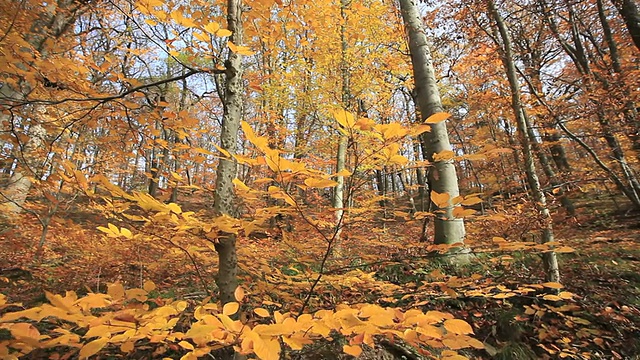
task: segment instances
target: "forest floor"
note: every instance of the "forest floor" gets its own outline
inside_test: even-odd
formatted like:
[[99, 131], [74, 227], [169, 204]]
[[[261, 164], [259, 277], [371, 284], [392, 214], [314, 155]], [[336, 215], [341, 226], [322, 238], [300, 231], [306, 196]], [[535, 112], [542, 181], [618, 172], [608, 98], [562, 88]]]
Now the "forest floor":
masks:
[[[345, 228], [345, 239], [334, 259], [327, 264], [322, 281], [311, 296], [308, 291], [325, 245], [313, 230], [297, 223], [293, 232], [267, 231], [257, 236], [239, 238], [241, 281], [255, 303], [267, 301], [287, 309], [299, 309], [304, 303], [309, 311], [333, 307], [337, 304], [366, 302], [389, 306], [448, 312], [472, 325], [477, 339], [485, 343], [485, 349], [465, 352], [468, 357], [505, 359], [572, 358], [640, 359], [640, 214], [617, 209], [617, 205], [600, 199], [585, 198], [580, 201], [577, 217], [557, 217], [554, 232], [563, 245], [575, 250], [559, 255], [562, 289], [545, 289], [540, 255], [530, 250], [502, 251], [492, 246], [497, 237], [516, 242], [535, 241], [537, 221], [526, 215], [529, 203], [515, 201], [496, 209], [501, 219], [470, 218], [467, 222], [468, 241], [474, 255], [468, 265], [455, 265], [434, 256], [419, 239], [420, 222], [399, 219], [373, 224], [361, 223]], [[204, 245], [198, 248], [194, 262], [165, 242], [139, 242], [104, 237], [95, 227], [107, 225], [106, 217], [86, 205], [66, 210], [64, 217], [55, 218], [49, 230], [43, 260], [35, 263], [35, 245], [41, 233], [38, 223], [26, 215], [23, 223], [5, 229], [0, 235], [0, 292], [8, 296], [8, 300], [30, 306], [45, 302], [44, 290], [58, 294], [70, 290], [80, 293], [105, 291], [107, 283], [119, 281], [127, 287], [139, 287], [149, 278], [158, 286], [154, 296], [200, 300], [212, 290], [217, 261], [213, 250]], [[313, 344], [301, 352], [290, 352], [289, 358], [321, 359], [346, 358], [334, 344]], [[204, 199], [183, 205], [204, 212]]]

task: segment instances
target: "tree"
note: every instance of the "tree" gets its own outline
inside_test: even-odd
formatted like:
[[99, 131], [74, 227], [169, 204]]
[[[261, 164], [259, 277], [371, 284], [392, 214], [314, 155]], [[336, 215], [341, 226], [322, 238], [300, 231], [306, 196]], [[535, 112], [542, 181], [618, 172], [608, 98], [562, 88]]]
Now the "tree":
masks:
[[[244, 95], [242, 79], [243, 79], [242, 56], [230, 48], [227, 56], [225, 76], [223, 105], [224, 109], [220, 138], [221, 149], [225, 151], [232, 156], [236, 154], [239, 129], [243, 114], [243, 99]], [[218, 241], [215, 245], [219, 260], [218, 274], [216, 280], [220, 293], [220, 299], [223, 304], [235, 301], [234, 292], [238, 286], [237, 271], [236, 234], [225, 232], [220, 234]], [[214, 210], [220, 215], [237, 216], [233, 182], [237, 175], [237, 165], [234, 157], [226, 157], [223, 154], [218, 165], [214, 203]], [[233, 46], [241, 46], [243, 42], [242, 0], [227, 0], [227, 29], [232, 32], [230, 40]]]
[[[513, 58], [513, 51], [510, 36], [506, 25], [502, 17], [498, 11], [493, 0], [488, 0], [488, 8], [490, 15], [494, 20], [503, 43], [503, 55], [504, 65], [511, 91], [511, 102], [517, 125], [520, 141], [525, 163], [525, 169], [528, 184], [537, 208], [543, 217], [544, 221], [542, 239], [543, 243], [553, 242], [554, 240], [552, 219], [547, 204], [546, 197], [540, 185], [536, 170], [529, 131], [524, 107], [522, 106], [520, 86], [518, 81], [517, 72]], [[556, 254], [552, 251], [546, 251], [543, 256], [545, 271], [548, 281], [559, 282], [560, 277]]]
[[[444, 211], [436, 216], [434, 223], [436, 244], [451, 244], [464, 242], [465, 231], [463, 219], [457, 218], [453, 215], [454, 205], [449, 201], [459, 195], [458, 180], [453, 160], [437, 159], [434, 155], [452, 151], [445, 122], [441, 121], [431, 125], [431, 131], [421, 135], [423, 144], [423, 151], [426, 150], [425, 159], [433, 164], [429, 171], [429, 186], [431, 193], [448, 194], [449, 199], [443, 207]], [[415, 0], [400, 0], [400, 6], [405, 25], [409, 35], [409, 47], [412, 59], [414, 79], [416, 87], [418, 104], [423, 121], [435, 114], [443, 112], [443, 108], [433, 67], [432, 59], [420, 14]]]

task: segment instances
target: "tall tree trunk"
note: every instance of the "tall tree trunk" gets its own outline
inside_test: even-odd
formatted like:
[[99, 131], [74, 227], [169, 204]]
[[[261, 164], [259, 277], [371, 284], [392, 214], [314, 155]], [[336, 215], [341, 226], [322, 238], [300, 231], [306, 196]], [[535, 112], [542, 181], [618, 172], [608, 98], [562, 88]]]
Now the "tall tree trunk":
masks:
[[[229, 50], [226, 64], [226, 74], [223, 104], [224, 108], [220, 138], [221, 148], [225, 150], [232, 155], [236, 154], [238, 133], [242, 117], [243, 105], [243, 88], [242, 77], [243, 73], [241, 56]], [[219, 266], [216, 282], [220, 292], [220, 299], [223, 304], [235, 301], [234, 292], [238, 285], [237, 270], [236, 235], [231, 233], [221, 233], [215, 248], [218, 254]], [[233, 185], [233, 181], [237, 175], [237, 165], [234, 159], [221, 157], [217, 170], [216, 187], [214, 199], [214, 211], [219, 215], [227, 215], [235, 217], [237, 212], [234, 203], [235, 198]], [[231, 41], [236, 45], [240, 46], [243, 42], [242, 15], [242, 0], [227, 0], [227, 28], [232, 32]]]
[[[341, 0], [340, 7], [341, 19], [342, 23], [340, 28], [341, 44], [341, 58], [342, 92], [342, 106], [344, 111], [348, 111], [351, 97], [350, 92], [350, 76], [348, 63], [346, 58], [347, 54], [346, 23], [347, 19], [346, 10], [351, 0]], [[336, 179], [337, 184], [334, 190], [332, 205], [335, 209], [335, 219], [336, 223], [335, 236], [335, 241], [339, 244], [343, 224], [344, 210], [344, 206], [345, 180], [344, 176], [337, 176]], [[339, 133], [338, 147], [336, 157], [336, 172], [340, 172], [346, 169], [348, 138], [345, 134]]]
[[[507, 75], [511, 91], [512, 99], [512, 106], [515, 116], [520, 140], [525, 162], [525, 169], [527, 177], [527, 181], [533, 196], [537, 209], [542, 215], [544, 219], [544, 223], [542, 240], [546, 243], [554, 241], [553, 226], [545, 195], [541, 188], [539, 180], [536, 171], [531, 144], [531, 140], [527, 131], [527, 126], [525, 114], [525, 110], [521, 102], [520, 86], [517, 77], [517, 73], [513, 57], [512, 47], [510, 37], [506, 26], [493, 1], [494, 0], [488, 0], [488, 7], [490, 15], [494, 20], [499, 31], [503, 44], [503, 61]], [[557, 260], [555, 252], [544, 252], [543, 259], [547, 281], [558, 282], [560, 278]]]
[[[435, 113], [444, 111], [442, 105], [433, 67], [432, 59], [422, 21], [422, 17], [419, 13], [416, 0], [399, 0], [403, 19], [409, 35], [409, 46], [411, 54], [419, 108], [423, 121]], [[429, 182], [431, 190], [441, 193], [448, 193], [451, 199], [459, 195], [458, 180], [453, 161], [433, 161], [433, 155], [445, 151], [452, 151], [449, 140], [445, 121], [432, 125], [431, 130], [422, 135], [423, 142], [426, 146], [426, 153], [425, 160], [431, 161], [434, 167], [429, 173]], [[436, 244], [445, 244], [462, 243], [465, 235], [464, 221], [453, 216], [453, 207], [450, 203], [434, 220], [434, 238]]]

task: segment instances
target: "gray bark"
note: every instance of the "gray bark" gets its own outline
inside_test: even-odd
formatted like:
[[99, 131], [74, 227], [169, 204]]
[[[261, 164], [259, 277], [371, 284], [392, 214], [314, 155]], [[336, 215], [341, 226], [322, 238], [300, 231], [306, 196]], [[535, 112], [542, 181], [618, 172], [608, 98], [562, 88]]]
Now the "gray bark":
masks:
[[[417, 93], [418, 104], [423, 121], [435, 113], [444, 111], [442, 105], [433, 67], [432, 59], [421, 17], [418, 10], [416, 0], [399, 0], [403, 19], [409, 35], [409, 46], [412, 60], [414, 77]], [[458, 180], [453, 161], [433, 161], [433, 155], [445, 151], [452, 150], [449, 140], [445, 121], [432, 125], [431, 131], [422, 134], [422, 140], [426, 148], [425, 159], [433, 162], [433, 167], [429, 174], [429, 182], [431, 190], [441, 193], [448, 193], [451, 199], [459, 195]], [[434, 223], [434, 239], [436, 244], [450, 244], [463, 242], [465, 234], [464, 220], [453, 217], [453, 208], [451, 204], [443, 209], [443, 213], [436, 216]]]
[[[242, 117], [243, 105], [243, 88], [242, 77], [243, 73], [241, 55], [229, 51], [226, 63], [226, 75], [223, 106], [224, 110], [220, 139], [221, 148], [233, 155], [237, 152], [237, 142], [239, 129]], [[231, 233], [221, 233], [215, 248], [218, 254], [219, 266], [216, 282], [220, 292], [220, 299], [223, 304], [235, 301], [234, 292], [238, 285], [237, 270], [236, 236]], [[234, 203], [235, 196], [234, 192], [233, 181], [237, 175], [237, 165], [234, 159], [221, 157], [217, 170], [216, 189], [214, 200], [214, 211], [219, 215], [227, 215], [235, 217], [237, 213]], [[242, 17], [242, 0], [227, 0], [227, 28], [233, 33], [230, 40], [237, 45], [242, 45], [243, 40]]]
[[[531, 143], [527, 129], [527, 124], [524, 107], [522, 105], [520, 87], [517, 76], [517, 72], [513, 57], [513, 53], [510, 36], [507, 29], [506, 25], [492, 0], [488, 0], [488, 7], [490, 15], [494, 20], [503, 43], [503, 62], [507, 75], [511, 91], [512, 99], [512, 106], [516, 120], [519, 136], [524, 157], [527, 180], [529, 186], [538, 211], [541, 213], [544, 219], [544, 225], [542, 231], [542, 239], [545, 243], [554, 241], [553, 226], [545, 195], [541, 188], [539, 180], [536, 171]], [[547, 281], [559, 282], [560, 278], [559, 270], [555, 251], [544, 252], [543, 260]]]
[[[342, 24], [340, 29], [341, 43], [341, 62], [342, 84], [342, 106], [345, 111], [348, 111], [351, 96], [350, 91], [349, 77], [350, 77], [348, 65], [346, 58], [347, 54], [346, 25], [346, 9], [351, 0], [341, 0], [340, 7]], [[335, 220], [336, 224], [335, 235], [335, 241], [340, 241], [344, 212], [344, 204], [345, 182], [344, 176], [337, 176], [336, 179], [337, 184], [334, 190], [332, 205], [335, 209]], [[336, 172], [340, 172], [346, 168], [348, 137], [340, 132], [336, 157]]]

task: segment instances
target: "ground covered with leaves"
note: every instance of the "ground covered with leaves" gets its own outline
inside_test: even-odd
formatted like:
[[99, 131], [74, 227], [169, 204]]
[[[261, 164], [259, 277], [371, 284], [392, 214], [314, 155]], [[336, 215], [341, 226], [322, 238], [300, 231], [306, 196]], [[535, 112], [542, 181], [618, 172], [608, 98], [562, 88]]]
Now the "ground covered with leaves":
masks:
[[[21, 340], [26, 358], [83, 358], [97, 353], [100, 358], [185, 358], [224, 353], [224, 345], [232, 344], [260, 358], [317, 359], [348, 358], [355, 354], [362, 359], [480, 358], [513, 359], [564, 358], [587, 359], [609, 358], [634, 359], [640, 355], [640, 215], [584, 200], [578, 217], [555, 219], [562, 278], [561, 283], [545, 283], [536, 236], [536, 221], [523, 215], [531, 204], [522, 199], [494, 209], [491, 215], [471, 217], [467, 222], [470, 253], [465, 264], [455, 264], [437, 248], [419, 240], [421, 220], [412, 219], [398, 212], [396, 218], [351, 224], [344, 232], [344, 240], [324, 264], [320, 260], [327, 246], [304, 221], [296, 221], [291, 233], [276, 227], [238, 238], [242, 291], [232, 307], [215, 305], [216, 289], [213, 280], [217, 265], [214, 249], [193, 239], [189, 249], [169, 234], [144, 241], [122, 237], [107, 237], [96, 227], [116, 223], [88, 205], [68, 210], [69, 216], [53, 222], [44, 255], [38, 261], [33, 249], [42, 229], [26, 218], [21, 226], [7, 225], [0, 236], [0, 314], [0, 341], [7, 350]], [[148, 334], [125, 337], [127, 326], [146, 330], [152, 314], [154, 321], [164, 320]], [[91, 326], [104, 310], [113, 312], [108, 329]], [[206, 214], [206, 197], [182, 206]], [[203, 340], [197, 331], [220, 331], [220, 346], [212, 346], [216, 337]]]

